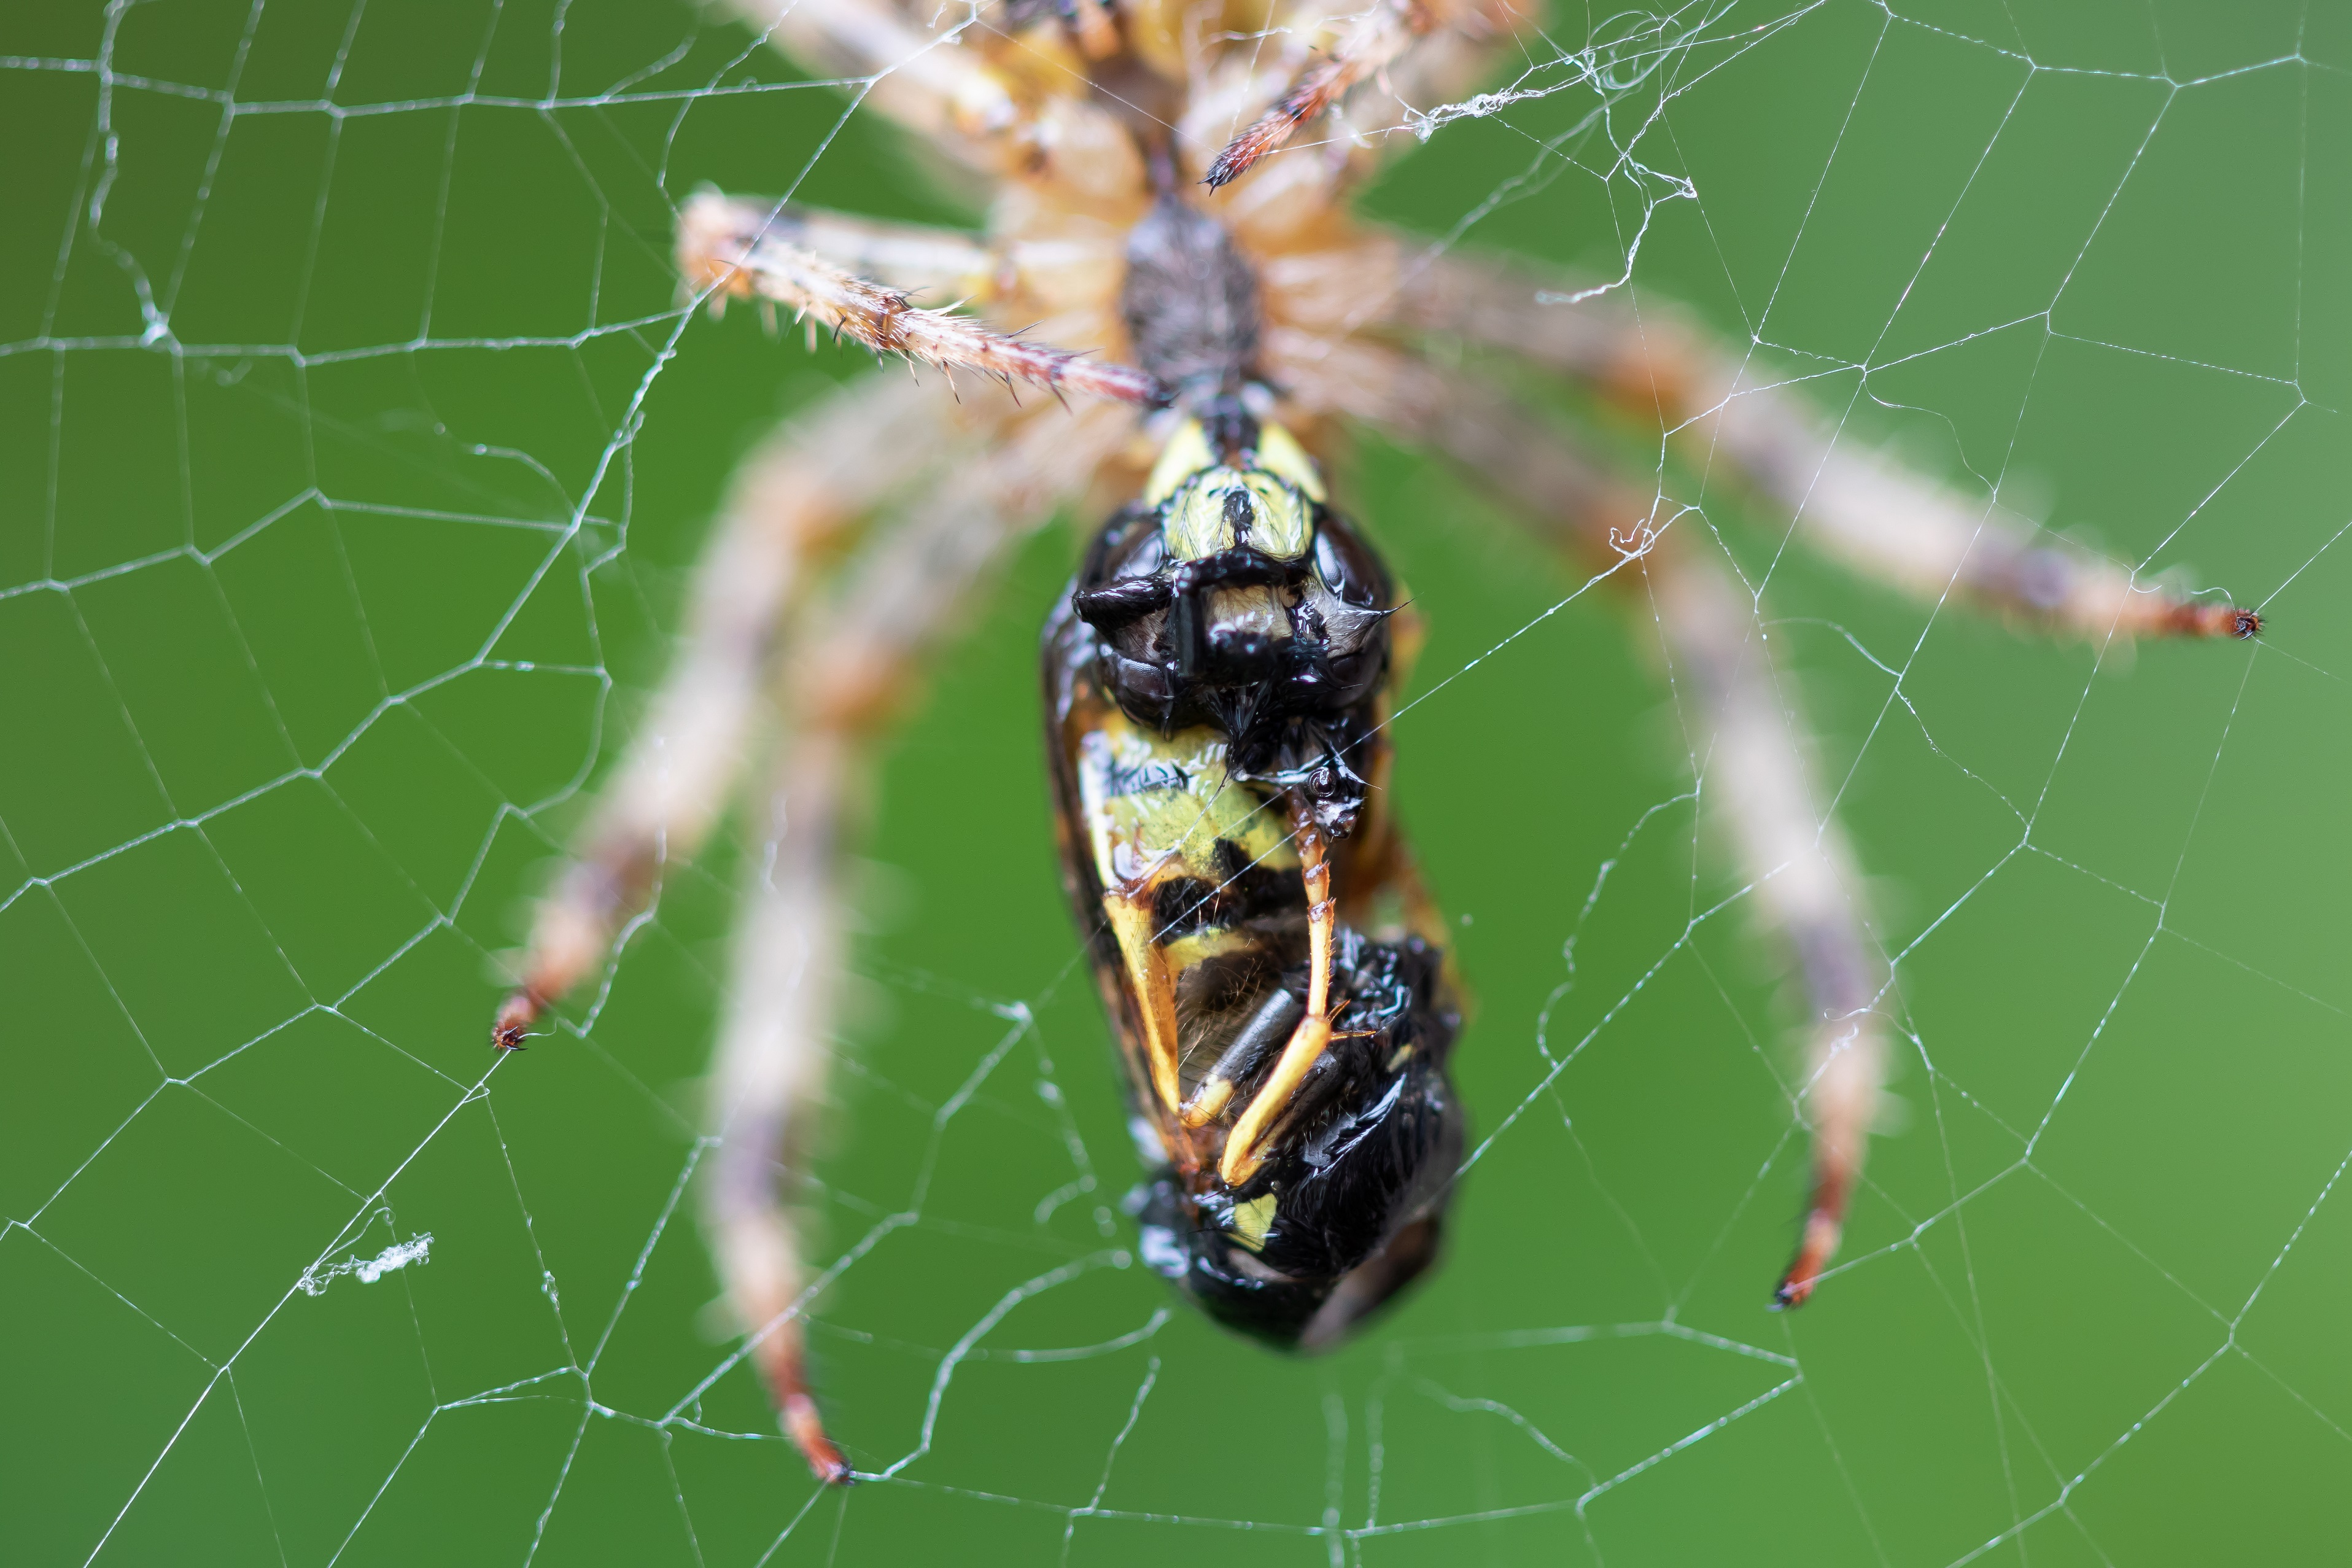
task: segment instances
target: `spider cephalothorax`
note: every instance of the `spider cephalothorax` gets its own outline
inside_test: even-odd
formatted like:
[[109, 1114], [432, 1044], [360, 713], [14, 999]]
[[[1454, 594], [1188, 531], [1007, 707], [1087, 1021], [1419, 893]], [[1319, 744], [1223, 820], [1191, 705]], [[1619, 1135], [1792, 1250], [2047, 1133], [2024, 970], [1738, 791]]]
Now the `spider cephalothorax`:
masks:
[[[1675, 690], [1706, 804], [1740, 867], [1745, 910], [1792, 955], [1811, 1025], [1790, 1108], [1811, 1124], [1814, 1165], [1801, 1239], [1774, 1300], [1801, 1303], [1835, 1252], [1877, 1102], [1889, 965], [1872, 937], [1853, 856], [1811, 783], [1805, 738], [1750, 591], [1667, 498], [1671, 466], [1622, 485], [1580, 432], [1527, 406], [1486, 371], [1512, 361], [1656, 423], [1661, 452], [1688, 452], [1714, 493], [1740, 489], [1801, 541], [1896, 589], [2084, 638], [2254, 636], [2261, 619], [2031, 534], [1870, 449], [1661, 301], [1406, 239], [1357, 220], [1346, 198], [1397, 131], [1429, 129], [1540, 20], [1495, 0], [1019, 0], [940, 11], [895, 0], [728, 0], [761, 36], [995, 187], [980, 237], [698, 193], [677, 216], [682, 284], [714, 310], [738, 298], [965, 379], [961, 390], [872, 380], [800, 418], [748, 461], [697, 582], [684, 650], [539, 920], [492, 1041], [508, 1048], [609, 953], [666, 862], [702, 841], [759, 735], [771, 733], [758, 877], [750, 879], [713, 1087], [706, 1214], [729, 1296], [790, 1436], [824, 1479], [853, 1474], [819, 1419], [802, 1356], [811, 1289], [776, 1173], [797, 1163], [823, 1081], [845, 953], [845, 887], [873, 742], [955, 620], [1024, 534], [1063, 509], [1107, 518], [1047, 635], [1047, 722], [1066, 879], [1119, 1037], [1133, 1103], [1159, 1172], [1139, 1201], [1145, 1254], [1223, 1319], [1286, 1343], [1326, 1344], [1429, 1264], [1463, 1133], [1444, 1066], [1458, 1022], [1443, 938], [1386, 805], [1387, 721], [1407, 642], [1397, 587], [1328, 500], [1316, 459], [1335, 423], [1360, 422], [1455, 462], [1589, 576], [1627, 584]], [[1081, 395], [1016, 402], [976, 377]], [[982, 312], [917, 306], [921, 290]], [[1291, 145], [1328, 113], [1333, 134]]]

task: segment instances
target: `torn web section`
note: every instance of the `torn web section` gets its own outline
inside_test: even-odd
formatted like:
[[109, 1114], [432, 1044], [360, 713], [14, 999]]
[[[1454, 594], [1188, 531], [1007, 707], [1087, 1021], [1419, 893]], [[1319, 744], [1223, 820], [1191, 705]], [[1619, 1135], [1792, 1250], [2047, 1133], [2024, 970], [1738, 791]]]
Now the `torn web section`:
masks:
[[1434, 626], [1419, 704], [1400, 726], [1397, 792], [1485, 1005], [1461, 1060], [1483, 1131], [1445, 1268], [1389, 1329], [1329, 1362], [1274, 1361], [1184, 1314], [1131, 1259], [1121, 1110], [1051, 879], [1028, 699], [1030, 638], [1067, 564], [1042, 538], [887, 769], [827, 1134], [800, 1200], [832, 1282], [813, 1308], [820, 1389], [874, 1486], [816, 1499], [735, 1352], [694, 1216], [702, 1069], [739, 867], [732, 844], [672, 868], [605, 988], [486, 1079], [489, 962], [666, 659], [679, 584], [728, 471], [803, 363], [742, 321], [688, 328], [665, 265], [672, 207], [699, 180], [870, 208], [912, 197], [743, 33], [658, 9], [489, 5], [425, 17], [373, 0], [365, 11], [134, 6], [14, 19], [3, 68], [44, 153], [1, 303], [11, 489], [0, 626], [17, 680], [0, 698], [0, 968], [13, 977], [5, 1282], [16, 1475], [5, 1528], [37, 1556], [135, 1561], [194, 1537], [256, 1559], [898, 1560], [957, 1545], [1034, 1557], [1452, 1558], [1473, 1537], [1496, 1554], [1677, 1561], [1787, 1541], [1813, 1556], [1962, 1558], [1988, 1540], [2091, 1561], [2189, 1532], [2315, 1528], [2339, 1445], [2337, 1127], [2333, 710], [2339, 329], [2326, 171], [2344, 122], [2326, 20], [2209, 37], [2189, 17], [2034, 20], [1841, 7], [1688, 13], [1563, 34], [1545, 93], [1433, 119], [1418, 228], [1559, 259], [1640, 302], [1683, 299], [1865, 452], [1886, 446], [2009, 523], [2084, 531], [2111, 557], [2264, 603], [2275, 629], [2251, 664], [2195, 647], [2051, 647], [1850, 583], [1690, 438], [1592, 417], [1593, 440], [1659, 495], [1658, 524], [1720, 547], [1762, 605], [1774, 667], [1825, 738], [1811, 762], [1868, 864], [1904, 1059], [1840, 1270], [1801, 1318], [1761, 1311], [1801, 1186], [1791, 1004], [1705, 814], [1717, 773], [1643, 626], [1432, 471], [1375, 448], [1351, 485]]

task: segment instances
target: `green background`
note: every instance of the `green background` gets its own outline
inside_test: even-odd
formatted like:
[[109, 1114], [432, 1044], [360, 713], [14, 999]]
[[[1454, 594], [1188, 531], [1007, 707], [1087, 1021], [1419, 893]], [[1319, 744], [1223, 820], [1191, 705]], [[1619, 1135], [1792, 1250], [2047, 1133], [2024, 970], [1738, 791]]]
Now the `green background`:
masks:
[[[740, 841], [674, 868], [587, 1025], [492, 1068], [483, 1042], [503, 952], [664, 664], [686, 574], [733, 462], [779, 416], [866, 363], [677, 314], [666, 251], [673, 205], [700, 181], [897, 216], [971, 218], [880, 127], [704, 15], [614, 0], [269, 5], [12, 6], [0, 34], [0, 1555], [22, 1563], [1194, 1562], [2078, 1563], [2340, 1561], [2352, 1516], [2352, 1211], [2331, 1187], [2351, 1145], [2345, 617], [2352, 308], [2352, 32], [2331, 6], [1835, 5], [1675, 17], [1698, 40], [1595, 117], [1584, 87], [1446, 128], [1367, 197], [1397, 222], [1614, 273], [1644, 218], [1634, 290], [1688, 301], [1875, 444], [2122, 558], [2264, 605], [2265, 642], [2092, 654], [1899, 599], [1780, 547], [1785, 521], [1657, 458], [1655, 434], [1600, 418], [1593, 439], [1685, 502], [1761, 583], [1900, 966], [1896, 1096], [1836, 1273], [1800, 1315], [1764, 1310], [1802, 1193], [1781, 957], [1744, 931], [1719, 843], [1694, 822], [1689, 753], [1640, 603], [1578, 582], [1435, 466], [1370, 442], [1344, 486], [1431, 622], [1395, 785], [1480, 1002], [1457, 1075], [1481, 1130], [1523, 1110], [1464, 1184], [1444, 1270], [1372, 1333], [1325, 1361], [1285, 1361], [1220, 1334], [1124, 1258], [1129, 1152], [1100, 1018], [1055, 884], [1034, 710], [1034, 634], [1076, 549], [1069, 529], [1040, 531], [892, 751], [859, 893], [859, 985], [809, 1204], [824, 1259], [904, 1214], [823, 1300], [812, 1342], [835, 1430], [867, 1470], [914, 1451], [945, 1356], [1013, 1289], [1070, 1266], [966, 1347], [922, 1455], [891, 1480], [820, 1497], [765, 1410], [730, 1347], [687, 1192]], [[373, 1280], [324, 1270], [427, 1232], [430, 1259]], [[1600, 10], [1554, 19], [1561, 49], [1641, 30]]]

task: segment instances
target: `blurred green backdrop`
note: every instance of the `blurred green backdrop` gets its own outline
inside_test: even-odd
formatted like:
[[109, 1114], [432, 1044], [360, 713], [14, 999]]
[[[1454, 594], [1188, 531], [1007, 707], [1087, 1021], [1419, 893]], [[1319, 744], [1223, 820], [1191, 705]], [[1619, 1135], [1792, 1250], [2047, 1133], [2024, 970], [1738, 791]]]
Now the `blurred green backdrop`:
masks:
[[[869, 1469], [915, 1449], [947, 1352], [1023, 1281], [1076, 1265], [967, 1347], [919, 1458], [893, 1481], [819, 1496], [730, 1350], [687, 1181], [740, 842], [676, 870], [580, 1036], [489, 1067], [496, 962], [664, 663], [686, 573], [733, 461], [781, 415], [866, 362], [677, 315], [667, 253], [673, 205], [700, 181], [896, 216], [971, 219], [875, 122], [691, 8], [604, 0], [162, 1], [11, 7], [0, 37], [0, 1553], [13, 1563], [1502, 1563], [2340, 1562], [2352, 1518], [2352, 1213], [2332, 1187], [2352, 1144], [2345, 626], [2352, 288], [2352, 29], [2334, 6], [1784, 3], [1649, 19], [1564, 8], [1551, 38], [1687, 40], [1601, 116], [1585, 87], [1448, 126], [1367, 199], [1417, 229], [1616, 272], [1638, 232], [1635, 290], [1684, 300], [1927, 469], [2135, 561], [2264, 605], [2266, 642], [2094, 655], [1904, 602], [1779, 549], [1783, 521], [1711, 493], [1703, 521], [1763, 581], [1900, 961], [1902, 1124], [1878, 1141], [1839, 1272], [1801, 1315], [1764, 1310], [1802, 1189], [1779, 957], [1710, 909], [1734, 889], [1689, 805], [1689, 761], [1641, 619], [1574, 581], [1435, 467], [1374, 443], [1346, 487], [1432, 622], [1396, 784], [1481, 1003], [1457, 1071], [1482, 1129], [1526, 1109], [1465, 1183], [1444, 1271], [1361, 1343], [1317, 1363], [1281, 1361], [1213, 1331], [1124, 1257], [1129, 1153], [1100, 1023], [1055, 884], [1034, 713], [1034, 634], [1076, 550], [1066, 528], [1041, 531], [893, 752], [862, 902], [861, 988], [812, 1202], [824, 1258], [910, 1211], [824, 1298], [813, 1342], [837, 1433]], [[384, 1273], [351, 1267], [429, 1234], [429, 1257]], [[1652, 474], [1654, 436], [1599, 435]], [[968, 1104], [940, 1107], [1008, 1039]]]

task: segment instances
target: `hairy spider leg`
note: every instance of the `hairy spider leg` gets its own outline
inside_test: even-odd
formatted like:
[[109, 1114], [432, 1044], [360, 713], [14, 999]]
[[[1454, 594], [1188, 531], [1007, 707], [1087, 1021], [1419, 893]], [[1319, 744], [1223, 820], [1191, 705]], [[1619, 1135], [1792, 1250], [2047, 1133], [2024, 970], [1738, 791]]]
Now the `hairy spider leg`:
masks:
[[798, 1234], [775, 1186], [779, 1173], [803, 1169], [806, 1131], [823, 1089], [845, 952], [845, 852], [861, 829], [872, 741], [902, 707], [922, 667], [1012, 547], [1076, 496], [1126, 444], [1131, 416], [1119, 406], [1097, 405], [1070, 418], [1045, 410], [1016, 426], [1003, 447], [950, 474], [902, 520], [878, 531], [849, 570], [847, 588], [782, 662], [785, 722], [768, 790], [766, 844], [730, 968], [730, 1000], [719, 1043], [709, 1120], [718, 1142], [703, 1204], [729, 1296], [790, 1435], [822, 1479], [849, 1478], [810, 1400], [802, 1358], [809, 1292]]
[[1848, 1200], [1860, 1176], [1885, 1064], [1885, 1021], [1875, 1010], [1888, 967], [1872, 940], [1855, 859], [1833, 814], [1820, 807], [1806, 763], [1808, 730], [1793, 694], [1773, 678], [1754, 603], [1691, 538], [1652, 524], [1648, 501], [1599, 476], [1555, 428], [1531, 418], [1490, 385], [1395, 351], [1384, 370], [1382, 384], [1398, 391], [1382, 422], [1444, 455], [1493, 490], [1584, 570], [1615, 574], [1624, 587], [1645, 582], [1660, 647], [1675, 685], [1695, 774], [1711, 816], [1725, 828], [1748, 889], [1752, 922], [1793, 952], [1812, 1023], [1805, 1082], [1791, 1098], [1811, 1131], [1814, 1173], [1801, 1253], [1774, 1296], [1787, 1305], [1802, 1301], [1836, 1246]]
[[2258, 613], [2225, 603], [2194, 599], [2171, 584], [2142, 583], [2134, 571], [1994, 514], [1989, 500], [1969, 500], [1883, 453], [1838, 437], [1796, 393], [1744, 353], [1715, 341], [1678, 310], [1635, 307], [1621, 291], [1572, 301], [1588, 281], [1517, 266], [1446, 256], [1412, 266], [1386, 305], [1389, 322], [1471, 342], [1570, 374], [1609, 399], [1654, 417], [1703, 472], [1717, 460], [1792, 519], [1797, 538], [1855, 573], [1933, 605], [1952, 597], [2027, 626], [2101, 644], [2118, 637], [2252, 637], [2262, 627]]
[[573, 860], [539, 907], [516, 988], [498, 1014], [492, 1043], [514, 1049], [542, 1014], [604, 963], [618, 931], [642, 906], [667, 860], [690, 858], [707, 837], [743, 765], [746, 742], [772, 656], [826, 574], [824, 561], [855, 537], [873, 510], [991, 432], [994, 421], [975, 409], [969, 432], [934, 391], [885, 377], [846, 389], [780, 431], [744, 462], [693, 580], [681, 649], [576, 844]]
[[[886, 221], [793, 203], [723, 195], [740, 212], [733, 221], [740, 233], [759, 233], [804, 248], [835, 268], [864, 278], [886, 279], [894, 290], [961, 305], [1020, 308], [1070, 299], [1075, 282], [1080, 294], [1107, 297], [1115, 291], [1125, 267], [1124, 247], [1117, 237], [1095, 229], [993, 240], [956, 228]], [[1058, 329], [1047, 336], [1069, 337]]]
[[877, 0], [819, 0], [813, 4], [782, 0], [728, 0], [727, 6], [770, 46], [797, 62], [871, 81], [860, 100], [966, 163], [991, 170], [1003, 166], [1006, 142], [1029, 120], [1010, 82], [987, 64], [978, 49], [961, 46], [974, 27], [968, 13], [940, 32], [923, 31], [895, 7]]
[[1415, 0], [1379, 0], [1349, 25], [1328, 54], [1302, 68], [1276, 102], [1222, 149], [1204, 174], [1202, 183], [1213, 190], [1230, 184], [1262, 159], [1286, 143], [1298, 125], [1318, 118], [1357, 84], [1397, 58], [1436, 22], [1431, 9]]
[[[860, 279], [786, 242], [761, 239], [782, 209], [703, 194], [682, 215], [678, 250], [688, 286], [761, 293], [833, 313], [871, 346], [1112, 396], [1069, 419], [988, 392], [963, 416], [940, 392], [885, 380], [851, 394], [753, 468], [700, 579], [688, 650], [600, 815], [587, 850], [541, 910], [522, 984], [500, 1011], [492, 1039], [511, 1049], [535, 1016], [603, 961], [618, 926], [640, 905], [667, 852], [690, 853], [706, 833], [734, 774], [763, 670], [783, 664], [785, 724], [770, 794], [785, 821], [745, 919], [714, 1081], [713, 1125], [720, 1130], [705, 1205], [723, 1276], [786, 1430], [822, 1479], [846, 1480], [848, 1466], [824, 1434], [804, 1373], [801, 1241], [772, 1188], [776, 1172], [798, 1165], [800, 1131], [821, 1088], [840, 960], [840, 844], [856, 830], [844, 806], [871, 733], [889, 717], [924, 654], [1010, 541], [1085, 490], [1129, 440], [1132, 403], [1157, 395], [1142, 373], [1010, 338], [940, 312], [913, 310], [898, 292]], [[800, 626], [814, 557], [836, 552], [879, 501], [938, 468], [947, 471], [929, 500], [870, 544], [837, 605], [814, 629]], [[952, 237], [870, 231], [837, 220], [818, 231], [824, 242], [929, 246], [933, 259], [953, 259]]]
[[931, 13], [936, 29], [884, 0], [725, 0], [725, 5], [781, 53], [803, 66], [840, 73], [863, 107], [869, 107], [921, 138], [942, 155], [990, 176], [1062, 195], [1077, 205], [1100, 208], [1131, 200], [1144, 186], [1142, 157], [1119, 114], [1095, 100], [1084, 51], [1088, 37], [1098, 47], [1110, 28], [1082, 27], [1074, 50], [1044, 50], [1034, 39], [1010, 37], [976, 6], [943, 7]]
[[1837, 1247], [1849, 1201], [1861, 1173], [1885, 1070], [1886, 1024], [1881, 1000], [1890, 988], [1889, 966], [1871, 936], [1858, 868], [1843, 831], [1821, 801], [1805, 763], [1806, 728], [1791, 695], [1772, 667], [1755, 604], [1723, 567], [1685, 536], [1662, 539], [1641, 562], [1704, 797], [1728, 830], [1759, 925], [1777, 934], [1797, 958], [1811, 1016], [1803, 1079], [1793, 1107], [1811, 1133], [1812, 1185], [1796, 1255], [1773, 1294], [1778, 1306], [1801, 1305]]
[[678, 268], [689, 289], [708, 294], [715, 310], [730, 298], [757, 298], [786, 305], [838, 335], [846, 335], [879, 354], [895, 354], [948, 370], [970, 369], [1007, 383], [1021, 381], [1058, 392], [1066, 388], [1122, 402], [1156, 406], [1168, 401], [1168, 391], [1143, 370], [998, 331], [950, 310], [917, 308], [905, 293], [845, 271], [777, 232], [777, 208], [704, 192], [690, 197], [680, 216], [677, 234]]
[[804, 1322], [820, 1285], [806, 1279], [798, 1225], [776, 1192], [780, 1174], [800, 1168], [806, 1128], [824, 1091], [844, 957], [842, 869], [837, 847], [856, 795], [858, 748], [853, 735], [810, 726], [780, 742], [768, 784], [773, 805], [763, 832], [765, 866], [748, 891], [739, 921], [713, 1069], [708, 1122], [715, 1146], [700, 1189], [705, 1225], [730, 1307], [784, 1429], [821, 1480], [836, 1484], [850, 1479], [850, 1467], [819, 1419], [806, 1374]]
[[[1885, 1053], [1885, 1021], [1874, 1011], [1885, 966], [1869, 942], [1855, 860], [1833, 816], [1816, 813], [1799, 748], [1803, 726], [1792, 696], [1769, 678], [1752, 597], [1690, 548], [1668, 546], [1629, 494], [1608, 500], [1594, 471], [1494, 394], [1420, 362], [1372, 369], [1349, 343], [1325, 349], [1319, 384], [1342, 398], [1361, 388], [1349, 413], [1412, 429], [1538, 517], [1583, 516], [1575, 548], [1596, 569], [1637, 553], [1649, 578], [1662, 643], [1715, 729], [1711, 746], [1694, 745], [1720, 783], [1709, 796], [1728, 825], [1757, 897], [1757, 923], [1780, 932], [1797, 953], [1814, 1019], [1798, 1108], [1813, 1134], [1812, 1187], [1796, 1255], [1773, 1294], [1777, 1306], [1801, 1305], [1835, 1252], [1876, 1110]], [[1656, 414], [1664, 432], [1705, 466], [1717, 458], [1792, 516], [1797, 537], [1860, 574], [1935, 605], [1950, 597], [2032, 627], [2099, 643], [2138, 636], [2251, 638], [2262, 630], [2258, 612], [2196, 598], [2061, 541], [2040, 539], [1885, 455], [1836, 440], [1800, 396], [1672, 310], [1636, 310], [1618, 292], [1577, 300], [1581, 279], [1446, 255], [1401, 266], [1374, 321], [1469, 342], [1569, 374], [1609, 400]]]
[[[1497, 0], [1374, 0], [1370, 6], [1331, 14], [1303, 5], [1277, 17], [1276, 25], [1299, 40], [1331, 36], [1328, 50], [1302, 60], [1272, 104], [1224, 144], [1207, 168], [1202, 181], [1213, 190], [1225, 186], [1289, 142], [1297, 129], [1336, 109], [1352, 89], [1370, 79], [1381, 82], [1399, 121], [1381, 128], [1383, 134], [1404, 128], [1414, 111], [1412, 100], [1427, 93], [1441, 98], [1464, 89], [1492, 63], [1492, 57], [1523, 16]], [[1448, 52], [1433, 47], [1442, 38], [1461, 46]], [[1266, 102], [1262, 89], [1255, 101]]]
[[1612, 477], [1560, 429], [1531, 420], [1522, 406], [1490, 381], [1442, 367], [1417, 353], [1364, 337], [1339, 337], [1305, 344], [1285, 340], [1280, 368], [1293, 398], [1317, 412], [1384, 427], [1450, 459], [1462, 470], [1504, 496], [1538, 533], [1591, 571], [1607, 570], [1622, 558], [1618, 545], [1637, 535], [1653, 509], [1650, 498]]
[[1220, 1158], [1219, 1179], [1232, 1188], [1250, 1181], [1264, 1163], [1265, 1137], [1315, 1064], [1329, 1047], [1332, 1038], [1329, 985], [1335, 912], [1326, 837], [1315, 816], [1314, 803], [1300, 791], [1288, 791], [1293, 839], [1299, 856], [1307, 904], [1309, 989], [1305, 1010], [1276, 1063], [1234, 1127]]

